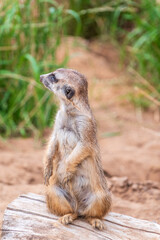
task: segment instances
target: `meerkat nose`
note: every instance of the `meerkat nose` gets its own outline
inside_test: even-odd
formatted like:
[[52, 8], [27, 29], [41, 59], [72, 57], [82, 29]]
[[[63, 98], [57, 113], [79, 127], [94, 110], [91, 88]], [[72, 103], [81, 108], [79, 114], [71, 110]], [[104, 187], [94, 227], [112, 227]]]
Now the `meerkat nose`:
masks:
[[44, 75], [40, 75], [40, 80], [42, 83]]

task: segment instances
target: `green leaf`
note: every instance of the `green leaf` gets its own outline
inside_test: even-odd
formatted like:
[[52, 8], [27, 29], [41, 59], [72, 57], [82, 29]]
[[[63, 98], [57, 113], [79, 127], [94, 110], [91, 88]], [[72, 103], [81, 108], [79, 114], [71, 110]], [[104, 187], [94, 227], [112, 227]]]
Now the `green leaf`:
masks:
[[34, 76], [36, 81], [39, 81], [40, 71], [39, 66], [36, 60], [32, 55], [28, 54], [27, 54], [23, 56], [25, 57], [23, 58], [26, 58], [30, 63], [31, 67], [33, 71]]

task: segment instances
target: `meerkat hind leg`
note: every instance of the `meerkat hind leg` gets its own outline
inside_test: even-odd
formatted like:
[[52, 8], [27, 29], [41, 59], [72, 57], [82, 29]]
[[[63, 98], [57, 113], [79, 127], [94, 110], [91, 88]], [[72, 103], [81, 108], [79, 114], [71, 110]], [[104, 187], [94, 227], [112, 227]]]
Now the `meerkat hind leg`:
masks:
[[77, 218], [77, 214], [75, 213], [71, 213], [67, 214], [59, 218], [59, 220], [62, 224], [66, 225], [71, 223]]
[[53, 185], [48, 187], [47, 196], [47, 204], [50, 211], [51, 212], [54, 214], [61, 216], [76, 212], [74, 210], [74, 206], [71, 205], [71, 197], [65, 190], [60, 188], [59, 186]]
[[98, 228], [96, 229], [103, 230], [104, 229], [104, 225], [102, 221], [103, 220], [101, 220], [97, 218], [88, 217], [87, 220], [92, 226], [94, 228]]

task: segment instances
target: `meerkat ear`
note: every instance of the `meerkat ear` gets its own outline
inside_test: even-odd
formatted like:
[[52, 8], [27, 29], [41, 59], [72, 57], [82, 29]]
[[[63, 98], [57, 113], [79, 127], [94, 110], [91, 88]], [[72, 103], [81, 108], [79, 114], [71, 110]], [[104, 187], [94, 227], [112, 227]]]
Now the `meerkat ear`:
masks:
[[75, 90], [69, 86], [65, 86], [64, 90], [65, 96], [68, 98], [66, 99], [71, 99], [74, 95], [75, 94]]

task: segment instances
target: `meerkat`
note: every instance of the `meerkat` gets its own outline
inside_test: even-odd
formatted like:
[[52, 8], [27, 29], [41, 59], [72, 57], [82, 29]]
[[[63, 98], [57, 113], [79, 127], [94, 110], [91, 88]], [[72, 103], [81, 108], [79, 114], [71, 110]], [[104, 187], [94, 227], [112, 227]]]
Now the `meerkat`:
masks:
[[95, 119], [92, 113], [88, 100], [88, 83], [85, 76], [75, 70], [62, 68], [53, 72], [46, 74], [40, 76], [40, 80], [44, 85], [47, 88], [57, 96], [60, 102], [60, 108], [56, 116], [53, 132], [52, 132], [45, 157], [44, 166], [44, 179], [46, 187], [46, 197], [47, 205], [51, 213], [61, 216], [58, 220], [63, 224], [68, 224], [73, 222], [76, 218], [80, 216], [84, 218], [95, 228], [102, 230], [104, 227], [102, 219], [109, 211], [111, 206], [111, 196], [109, 191], [101, 164], [101, 158], [96, 135], [97, 129]]

